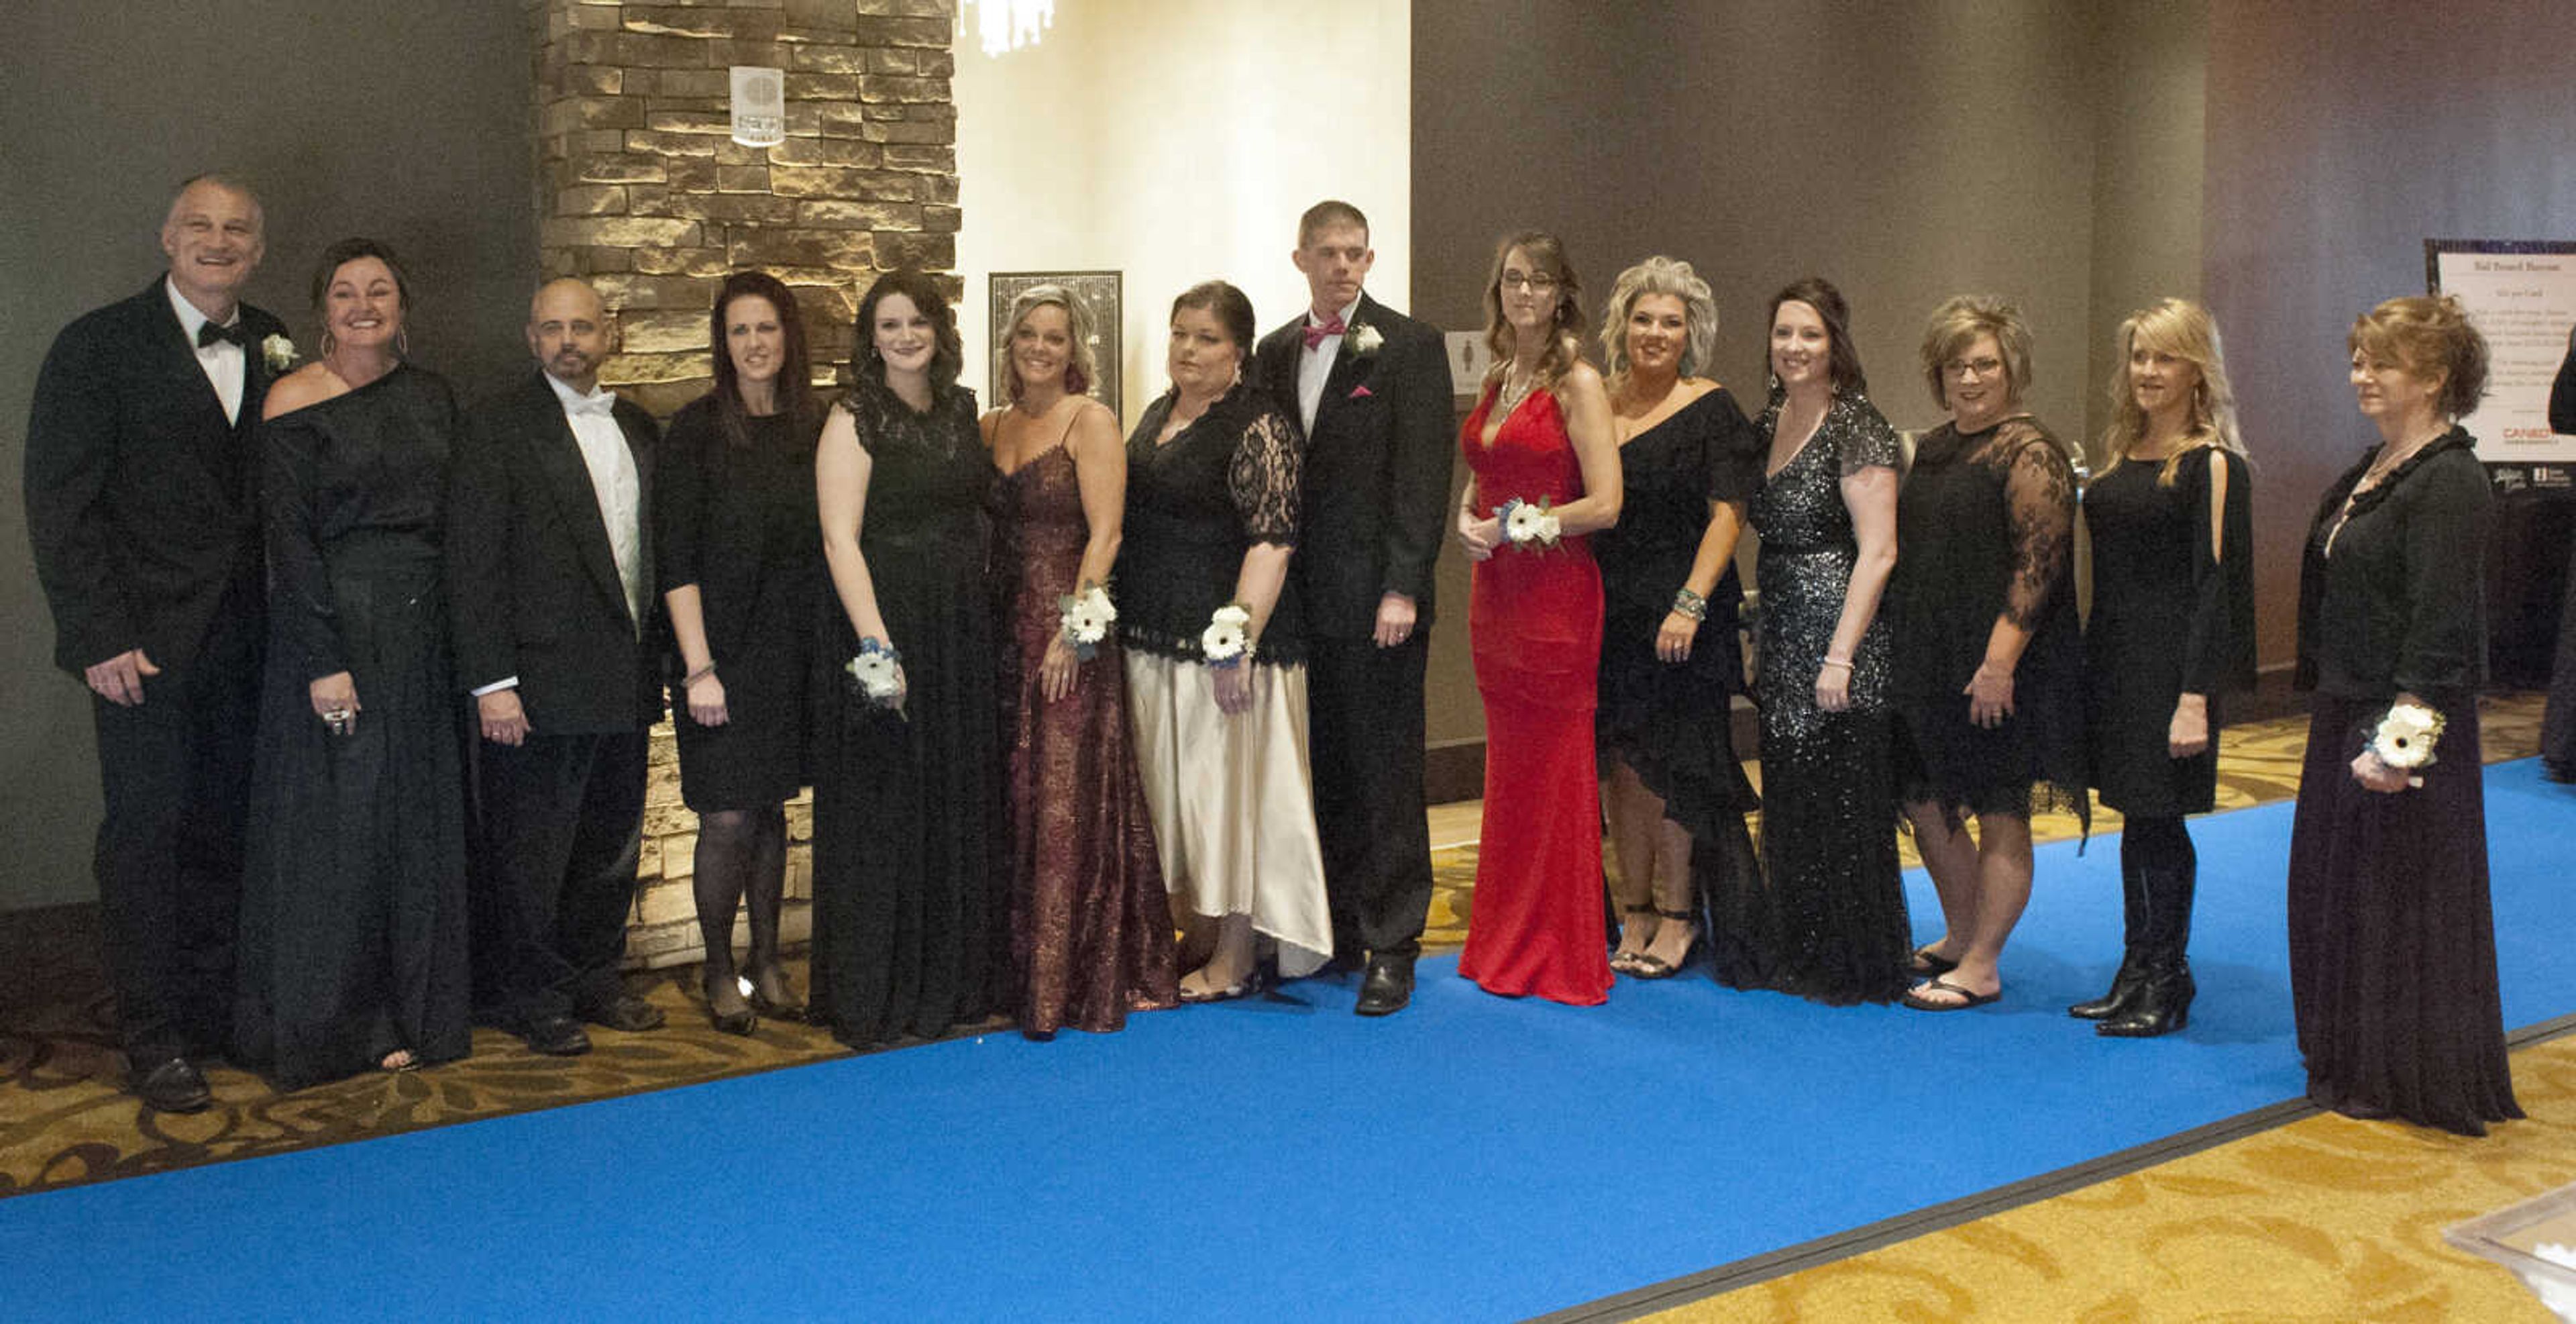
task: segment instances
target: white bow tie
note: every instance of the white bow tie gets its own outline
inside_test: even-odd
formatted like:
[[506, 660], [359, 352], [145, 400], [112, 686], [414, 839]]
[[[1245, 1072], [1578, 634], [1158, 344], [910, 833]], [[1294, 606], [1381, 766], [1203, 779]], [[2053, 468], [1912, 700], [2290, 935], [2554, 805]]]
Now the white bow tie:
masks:
[[578, 398], [567, 404], [567, 411], [570, 416], [578, 417], [582, 416], [613, 417], [613, 408], [617, 397], [605, 392], [592, 396]]

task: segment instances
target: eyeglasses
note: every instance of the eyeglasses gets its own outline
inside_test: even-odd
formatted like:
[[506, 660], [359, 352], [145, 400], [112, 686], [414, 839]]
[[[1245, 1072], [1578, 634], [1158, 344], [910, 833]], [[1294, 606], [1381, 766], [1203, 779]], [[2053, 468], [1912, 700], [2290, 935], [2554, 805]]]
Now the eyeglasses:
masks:
[[1557, 277], [1545, 272], [1525, 272], [1507, 268], [1500, 276], [1499, 288], [1506, 290], [1525, 288], [1534, 294], [1545, 295], [1555, 291], [1560, 283]]
[[1987, 357], [1974, 360], [1951, 359], [1940, 365], [1943, 375], [1950, 378], [1963, 379], [1973, 376], [1981, 378], [1993, 377], [2003, 370], [2004, 365], [1998, 358]]

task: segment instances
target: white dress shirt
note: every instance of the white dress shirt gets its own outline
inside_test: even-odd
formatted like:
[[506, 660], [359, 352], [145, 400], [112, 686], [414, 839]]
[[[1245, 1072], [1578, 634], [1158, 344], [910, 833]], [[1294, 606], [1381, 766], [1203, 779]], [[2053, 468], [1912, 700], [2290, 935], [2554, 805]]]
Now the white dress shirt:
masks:
[[[1298, 396], [1302, 427], [1311, 434], [1326, 384], [1344, 338], [1335, 334], [1325, 336], [1312, 348], [1302, 348], [1298, 380]], [[1360, 301], [1356, 298], [1338, 314], [1347, 328], [1355, 316]], [[1310, 309], [1303, 325], [1314, 325], [1316, 320]]]
[[[165, 291], [197, 360], [219, 399], [228, 421], [238, 423], [246, 382], [246, 355], [243, 347], [221, 340], [202, 347], [196, 343], [201, 330], [211, 319], [191, 303], [166, 279]], [[239, 324], [240, 314], [236, 307], [232, 320], [222, 325], [231, 326]]]
[[585, 396], [548, 374], [545, 379], [560, 399], [587, 466], [633, 623], [640, 634], [646, 570], [641, 561], [640, 476], [626, 439], [612, 412], [617, 397], [597, 385]]

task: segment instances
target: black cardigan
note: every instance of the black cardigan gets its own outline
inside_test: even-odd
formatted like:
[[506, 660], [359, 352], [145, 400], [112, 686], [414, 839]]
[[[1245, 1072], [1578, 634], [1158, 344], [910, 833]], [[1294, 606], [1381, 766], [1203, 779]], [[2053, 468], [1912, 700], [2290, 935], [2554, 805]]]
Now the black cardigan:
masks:
[[2487, 676], [2482, 565], [2491, 503], [2488, 481], [2469, 434], [2457, 426], [2410, 458], [2357, 503], [2325, 556], [2325, 541], [2336, 515], [2378, 451], [2374, 449], [2329, 487], [2309, 532], [2302, 565], [2298, 684], [2330, 696], [2374, 701], [2410, 691], [2441, 709], [2471, 698]]

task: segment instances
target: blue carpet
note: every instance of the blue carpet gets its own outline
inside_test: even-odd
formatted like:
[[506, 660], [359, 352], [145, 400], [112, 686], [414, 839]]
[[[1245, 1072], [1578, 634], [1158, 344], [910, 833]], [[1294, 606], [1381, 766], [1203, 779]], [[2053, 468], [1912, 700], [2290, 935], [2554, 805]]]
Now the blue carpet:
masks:
[[[368, 1142], [0, 1202], [0, 1251], [11, 1318], [118, 1319], [182, 1310], [197, 1318], [954, 1318], [1097, 1319], [1521, 1317], [1628, 1290], [2069, 1165], [2300, 1094], [2287, 984], [2282, 892], [2290, 813], [2286, 803], [2213, 817], [2195, 826], [2204, 876], [2194, 959], [2202, 992], [2188, 1033], [2161, 1041], [2100, 1041], [2061, 1010], [2104, 985], [2118, 956], [2116, 839], [2041, 848], [2038, 892], [2007, 959], [2008, 996], [1983, 1012], [1935, 1016], [1725, 992], [1700, 977], [1618, 986], [1608, 1007], [1579, 1009], [1487, 996], [1430, 961], [1415, 1010], [1383, 1022], [1351, 1017], [1354, 982], [1305, 981], [1270, 1001], [1140, 1016], [1124, 1034], [1034, 1044], [998, 1035]], [[2556, 848], [2576, 819], [2576, 796], [2522, 761], [2488, 771], [2505, 1020], [2518, 1027], [2576, 1007], [2576, 926]], [[1920, 876], [1909, 879], [1920, 933], [1937, 933], [1937, 910]]]

